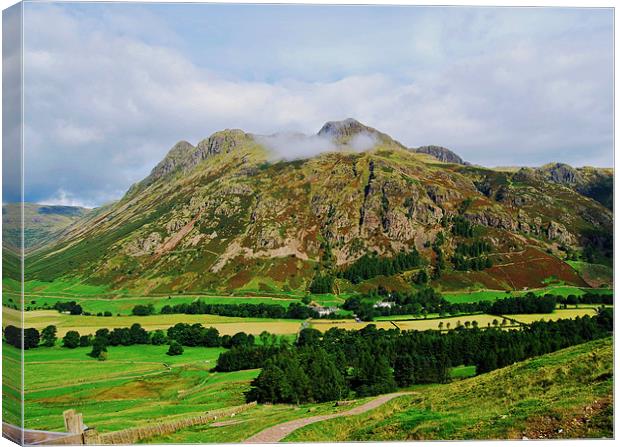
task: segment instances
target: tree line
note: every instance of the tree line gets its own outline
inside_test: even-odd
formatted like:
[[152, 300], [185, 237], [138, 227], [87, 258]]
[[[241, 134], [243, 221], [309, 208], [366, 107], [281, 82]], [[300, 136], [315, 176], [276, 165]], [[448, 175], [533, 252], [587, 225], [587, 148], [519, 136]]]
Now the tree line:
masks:
[[337, 275], [352, 282], [352, 283], [357, 284], [367, 279], [382, 275], [389, 276], [420, 266], [422, 262], [422, 258], [415, 247], [408, 252], [402, 251], [390, 258], [380, 257], [373, 253], [364, 255], [342, 270], [338, 271]]
[[[378, 329], [372, 324], [359, 331], [333, 328], [322, 334], [314, 329], [303, 329], [295, 345], [280, 348], [262, 362], [262, 371], [252, 383], [246, 397], [248, 401], [279, 403], [323, 402], [354, 396], [367, 396], [391, 392], [397, 388], [424, 383], [443, 383], [449, 380], [451, 368], [460, 365], [475, 365], [478, 375], [529, 358], [609, 335], [613, 328], [613, 313], [608, 309], [601, 309], [596, 316], [549, 322], [536, 322], [517, 330], [487, 329], [456, 330], [445, 333], [434, 331], [406, 331]], [[255, 347], [237, 354], [245, 357]]]
[[[370, 321], [379, 316], [402, 315], [423, 315], [435, 313], [441, 316], [462, 314], [485, 313], [497, 315], [510, 314], [526, 314], [549, 313], [553, 312], [557, 304], [574, 304], [580, 302], [586, 302], [592, 304], [613, 304], [613, 296], [590, 294], [579, 297], [571, 296], [567, 298], [557, 295], [549, 294], [538, 296], [531, 292], [521, 296], [510, 296], [492, 301], [482, 301], [470, 303], [450, 303], [439, 293], [431, 287], [425, 287], [413, 292], [401, 292], [397, 291], [389, 292], [384, 289], [368, 294], [354, 296], [347, 299], [343, 305], [344, 309], [352, 311], [359, 318], [364, 321]], [[384, 300], [393, 303], [390, 307], [373, 307], [378, 295]]]
[[[167, 329], [167, 331], [162, 330], [146, 331], [139, 323], [135, 323], [130, 327], [109, 329], [105, 328], [98, 329], [95, 334], [81, 335], [78, 331], [72, 330], [67, 332], [61, 340], [62, 347], [70, 349], [81, 347], [92, 347], [90, 356], [104, 361], [108, 346], [118, 346], [145, 345], [147, 344], [158, 345], [170, 344], [169, 355], [178, 355], [183, 353], [182, 346], [193, 347], [199, 346], [206, 347], [223, 347], [229, 349], [254, 346], [256, 341], [255, 335], [239, 332], [233, 335], [220, 335], [218, 329], [211, 327], [204, 327], [199, 323], [191, 324], [179, 323]], [[56, 326], [50, 324], [40, 332], [35, 328], [28, 328], [24, 330], [24, 349], [31, 349], [41, 346], [54, 347], [58, 339]], [[3, 331], [4, 338], [7, 343], [17, 348], [22, 349], [22, 330], [9, 324]], [[264, 331], [259, 337], [264, 346], [276, 346], [278, 340], [277, 336]]]
[[[283, 319], [298, 319], [319, 318], [318, 312], [311, 308], [303, 304], [294, 302], [285, 307], [278, 304], [252, 304], [248, 303], [236, 304], [209, 304], [199, 300], [188, 303], [184, 303], [173, 305], [164, 305], [160, 311], [161, 314], [188, 314], [192, 315], [205, 314], [209, 314], [233, 317], [247, 317], [260, 318]], [[144, 313], [140, 308], [136, 314], [136, 307], [146, 307], [142, 305], [138, 305], [131, 311], [135, 315], [149, 315], [152, 313]]]

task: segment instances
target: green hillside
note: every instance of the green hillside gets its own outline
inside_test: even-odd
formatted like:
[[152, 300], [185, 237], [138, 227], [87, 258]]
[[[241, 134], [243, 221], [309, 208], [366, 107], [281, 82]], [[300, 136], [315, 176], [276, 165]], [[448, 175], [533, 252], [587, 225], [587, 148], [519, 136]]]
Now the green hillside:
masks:
[[371, 412], [358, 416], [317, 423], [298, 430], [284, 440], [289, 441], [319, 442], [324, 441], [441, 440], [478, 439], [590, 438], [613, 437], [613, 342], [611, 337], [572, 347], [472, 378], [441, 385], [415, 387], [416, 394], [399, 398]]

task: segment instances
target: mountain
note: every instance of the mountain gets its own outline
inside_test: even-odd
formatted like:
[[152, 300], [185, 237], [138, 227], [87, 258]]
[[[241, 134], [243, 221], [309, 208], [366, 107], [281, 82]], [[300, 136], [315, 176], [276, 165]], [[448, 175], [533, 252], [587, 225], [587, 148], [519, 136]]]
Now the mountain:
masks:
[[412, 150], [418, 153], [428, 154], [436, 158], [440, 161], [447, 163], [454, 163], [463, 165], [467, 165], [470, 163], [465, 162], [462, 158], [452, 151], [444, 147], [431, 145], [429, 146], [423, 146]]
[[[31, 203], [24, 203], [24, 248], [28, 251], [52, 242], [61, 235], [64, 230], [87, 214], [90, 210], [81, 207], [52, 205], [43, 205]], [[20, 204], [12, 203], [2, 206], [3, 220], [3, 243], [11, 248], [16, 249], [21, 245], [20, 238], [21, 219]]]
[[[426, 154], [410, 150], [389, 136], [353, 120], [326, 123], [317, 135], [332, 140], [336, 150], [308, 158], [274, 161], [274, 154], [255, 136], [239, 130], [221, 130], [194, 146], [186, 141], [176, 144], [145, 180], [133, 185], [120, 201], [87, 215], [65, 231], [55, 243], [27, 257], [26, 278], [48, 281], [61, 277], [74, 277], [92, 283], [142, 292], [235, 291], [307, 290], [314, 277], [336, 275], [365, 255], [374, 253], [380, 261], [416, 247], [423, 259], [421, 267], [433, 274], [433, 284], [445, 290], [479, 286], [499, 290], [542, 286], [554, 281], [586, 286], [579, 274], [562, 260], [586, 250], [600, 262], [610, 262], [613, 219], [611, 211], [594, 200], [539, 173], [506, 172], [455, 163], [440, 164]], [[339, 292], [381, 286], [395, 289], [407, 287], [415, 271], [396, 264], [396, 272], [353, 283], [339, 278], [334, 285]], [[484, 257], [458, 262], [463, 253], [482, 240], [492, 249]], [[360, 152], [355, 143], [362, 139], [372, 146]]]

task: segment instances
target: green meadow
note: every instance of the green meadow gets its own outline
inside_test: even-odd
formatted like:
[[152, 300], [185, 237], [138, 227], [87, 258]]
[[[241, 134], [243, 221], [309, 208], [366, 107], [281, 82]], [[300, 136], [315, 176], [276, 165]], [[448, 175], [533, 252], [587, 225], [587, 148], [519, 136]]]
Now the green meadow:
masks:
[[[151, 421], [244, 404], [243, 393], [248, 387], [251, 380], [258, 374], [258, 369], [226, 373], [210, 372], [223, 348], [196, 348], [186, 347], [182, 356], [166, 356], [167, 346], [135, 345], [108, 347], [108, 359], [102, 362], [88, 356], [89, 348], [68, 349], [59, 347], [33, 349], [25, 352], [25, 383], [26, 427], [34, 429], [63, 430], [62, 411], [72, 408], [83, 413], [85, 423], [102, 431], [112, 431]], [[19, 356], [19, 350], [3, 343], [4, 360], [15, 361]], [[16, 387], [4, 381], [3, 391]], [[11, 414], [8, 407], [3, 402], [3, 415]]]

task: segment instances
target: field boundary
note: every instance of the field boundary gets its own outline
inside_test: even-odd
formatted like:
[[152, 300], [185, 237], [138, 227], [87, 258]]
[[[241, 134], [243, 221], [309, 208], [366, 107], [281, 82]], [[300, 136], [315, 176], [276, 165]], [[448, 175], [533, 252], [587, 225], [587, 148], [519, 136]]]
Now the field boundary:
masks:
[[256, 401], [246, 404], [208, 412], [204, 414], [174, 420], [148, 424], [112, 432], [100, 433], [94, 428], [88, 428], [82, 432], [81, 426], [73, 432], [53, 432], [23, 429], [3, 422], [3, 435], [17, 443], [23, 438], [27, 444], [52, 445], [93, 445], [134, 444], [140, 441], [156, 436], [169, 434], [191, 426], [205, 425], [220, 418], [233, 416], [257, 405]]
[[93, 445], [126, 444], [134, 444], [138, 442], [155, 436], [169, 434], [191, 426], [200, 425], [204, 425], [217, 419], [222, 417], [233, 416], [257, 405], [256, 401], [242, 405], [214, 411], [205, 414], [176, 420], [168, 422], [163, 422], [134, 427], [113, 432], [103, 433], [99, 433], [95, 430], [87, 430], [84, 434], [84, 444]]

